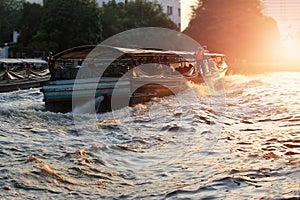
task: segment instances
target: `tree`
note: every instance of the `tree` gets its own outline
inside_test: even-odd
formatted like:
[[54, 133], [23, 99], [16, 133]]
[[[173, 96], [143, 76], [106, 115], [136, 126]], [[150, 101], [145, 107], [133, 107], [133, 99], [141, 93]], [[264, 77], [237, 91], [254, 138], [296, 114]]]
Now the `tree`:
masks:
[[19, 22], [19, 30], [20, 34], [19, 38], [19, 42], [22, 46], [27, 47], [31, 45], [32, 39], [35, 34], [36, 34], [40, 27], [42, 15], [43, 15], [43, 8], [40, 4], [24, 2], [21, 16], [21, 20]]
[[271, 18], [267, 17], [262, 14], [262, 6], [260, 0], [232, 0], [228, 1], [220, 0], [199, 0], [198, 5], [193, 11], [193, 16], [187, 28], [184, 32], [199, 42], [208, 46], [209, 50], [222, 52], [228, 55], [232, 60], [239, 59], [246, 59], [252, 61], [264, 61], [272, 59], [276, 54], [275, 50], [279, 49], [280, 35], [276, 22]]
[[100, 13], [97, 2], [94, 0], [44, 0], [44, 11], [42, 20], [41, 24], [41, 28], [33, 38], [33, 45], [37, 48], [46, 50], [50, 50], [56, 52], [69, 48], [80, 45], [92, 44], [96, 44], [101, 41], [102, 37], [102, 29], [100, 17]]
[[127, 1], [129, 3], [116, 3], [114, 0], [107, 3], [104, 3], [101, 8], [101, 12], [103, 28], [103, 35], [105, 39], [120, 32], [128, 30], [135, 28], [144, 27], [160, 27], [172, 29], [176, 30], [178, 28], [168, 17], [163, 11], [161, 5], [144, 0]]
[[6, 43], [12, 42], [12, 37], [14, 29], [15, 30], [17, 30], [18, 22], [20, 18], [22, 6], [24, 0], [0, 0], [0, 28], [1, 32], [0, 37], [0, 46], [3, 46], [5, 42]]

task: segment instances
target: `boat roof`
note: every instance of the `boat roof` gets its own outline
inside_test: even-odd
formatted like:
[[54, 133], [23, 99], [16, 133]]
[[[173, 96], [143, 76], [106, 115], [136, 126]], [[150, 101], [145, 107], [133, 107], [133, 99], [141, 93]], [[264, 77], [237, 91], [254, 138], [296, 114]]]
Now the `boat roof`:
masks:
[[[55, 60], [60, 59], [84, 59], [88, 58], [95, 59], [99, 58], [104, 59], [114, 59], [125, 54], [130, 57], [141, 57], [141, 56], [145, 57], [150, 56], [150, 57], [157, 56], [181, 57], [190, 60], [195, 60], [195, 52], [185, 51], [164, 50], [160, 49], [154, 49], [148, 48], [144, 49], [132, 48], [116, 47], [104, 45], [83, 45], [85, 46], [80, 46], [68, 49], [61, 52], [53, 56]], [[225, 57], [224, 54], [205, 52], [204, 55], [211, 57]]]
[[27, 59], [11, 58], [0, 58], [0, 63], [11, 64], [27, 63], [45, 64], [47, 63], [46, 61], [39, 59]]
[[68, 49], [58, 53], [53, 56], [55, 60], [56, 59], [60, 59], [58, 58], [67, 59], [81, 59], [86, 58], [89, 53], [97, 46], [95, 45], [83, 45], [85, 46], [81, 46], [70, 48]]
[[103, 58], [104, 57], [112, 57], [109, 55], [113, 54], [118, 53], [121, 55], [126, 54], [132, 56], [138, 56], [142, 55], [143, 56], [164, 55], [173, 56], [192, 57], [196, 56], [194, 52], [182, 51], [174, 51], [155, 49], [139, 49], [133, 48], [115, 47], [103, 45], [86, 45], [84, 46], [80, 46], [68, 49], [61, 52], [55, 55], [54, 54], [54, 59], [84, 59], [88, 57], [92, 58], [90, 57], [96, 58], [100, 56]]
[[0, 58], [0, 63], [10, 64], [21, 63], [23, 62], [17, 59], [5, 58]]
[[215, 53], [210, 53], [206, 52], [208, 53], [204, 53], [204, 55], [212, 57], [225, 57], [225, 54]]
[[21, 61], [25, 63], [31, 63], [42, 64], [46, 64], [47, 62], [45, 60], [37, 59], [18, 59]]

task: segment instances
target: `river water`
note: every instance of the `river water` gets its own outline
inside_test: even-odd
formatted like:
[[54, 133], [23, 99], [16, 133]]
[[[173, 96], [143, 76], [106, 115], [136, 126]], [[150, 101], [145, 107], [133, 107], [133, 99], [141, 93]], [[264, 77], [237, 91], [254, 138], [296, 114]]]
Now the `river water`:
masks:
[[300, 73], [279, 72], [249, 76], [239, 75], [229, 75], [224, 80], [224, 97], [212, 97], [204, 85], [196, 86], [178, 95], [155, 100], [148, 103], [110, 113], [94, 115], [84, 114], [74, 116], [70, 113], [65, 114], [46, 112], [43, 105], [41, 92], [37, 89], [33, 89], [0, 94], [0, 199], [35, 199], [39, 198], [52, 199], [212, 199], [269, 199], [300, 198]]

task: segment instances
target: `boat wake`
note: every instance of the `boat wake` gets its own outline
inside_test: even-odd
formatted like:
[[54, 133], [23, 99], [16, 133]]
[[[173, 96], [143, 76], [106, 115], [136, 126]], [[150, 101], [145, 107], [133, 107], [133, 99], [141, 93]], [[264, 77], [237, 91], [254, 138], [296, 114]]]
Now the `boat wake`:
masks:
[[73, 114], [78, 115], [78, 114], [82, 114], [91, 113], [89, 114], [95, 113], [99, 110], [102, 102], [103, 102], [104, 98], [105, 97], [101, 96], [94, 99], [86, 102], [82, 105], [79, 105], [73, 104], [73, 111], [72, 109]]

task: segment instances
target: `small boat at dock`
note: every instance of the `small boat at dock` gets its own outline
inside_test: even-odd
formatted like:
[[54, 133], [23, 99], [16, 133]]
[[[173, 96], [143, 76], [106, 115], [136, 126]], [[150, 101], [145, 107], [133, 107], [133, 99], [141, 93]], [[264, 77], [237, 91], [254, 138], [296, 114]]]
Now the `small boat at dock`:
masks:
[[40, 87], [41, 85], [49, 80], [50, 76], [48, 68], [46, 61], [38, 59], [4, 58], [0, 58], [0, 92], [9, 92], [14, 90], [34, 88], [35, 87]]

